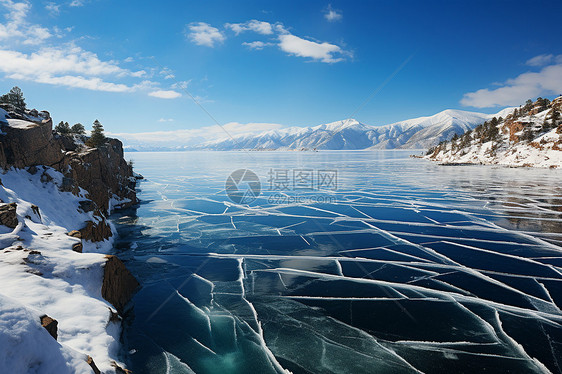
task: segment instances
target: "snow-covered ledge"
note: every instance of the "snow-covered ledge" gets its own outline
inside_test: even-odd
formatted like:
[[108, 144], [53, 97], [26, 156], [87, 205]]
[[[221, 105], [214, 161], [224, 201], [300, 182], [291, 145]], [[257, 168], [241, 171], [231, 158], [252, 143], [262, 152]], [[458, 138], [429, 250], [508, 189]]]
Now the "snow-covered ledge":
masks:
[[[32, 368], [35, 372], [80, 373], [95, 372], [86, 361], [90, 355], [102, 373], [116, 373], [116, 365], [124, 366], [119, 359], [119, 349], [120, 323], [116, 308], [102, 297], [102, 286], [107, 258], [104, 254], [112, 248], [112, 238], [98, 243], [84, 242], [84, 251], [97, 253], [79, 253], [72, 249], [81, 240], [66, 234], [96, 219], [93, 212], [82, 212], [79, 202], [86, 196], [76, 196], [69, 192], [60, 192], [64, 175], [50, 168], [38, 166], [33, 173], [20, 169], [12, 169], [0, 175], [0, 200], [4, 203], [16, 203], [17, 225], [14, 229], [0, 225], [0, 329], [0, 367], [2, 372], [11, 373], [26, 372]], [[40, 317], [46, 315], [58, 321], [58, 335], [56, 340], [41, 326]]]

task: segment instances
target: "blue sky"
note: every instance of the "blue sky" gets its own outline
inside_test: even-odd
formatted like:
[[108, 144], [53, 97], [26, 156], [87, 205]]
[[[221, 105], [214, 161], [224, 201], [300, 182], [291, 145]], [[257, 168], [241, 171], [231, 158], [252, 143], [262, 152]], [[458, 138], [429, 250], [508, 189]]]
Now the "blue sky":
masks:
[[81, 122], [88, 127], [97, 117], [111, 133], [146, 133], [156, 131], [186, 138], [214, 133], [214, 121], [187, 96], [191, 93], [214, 118], [234, 133], [291, 126], [308, 126], [335, 121], [352, 116], [365, 124], [380, 125], [435, 113], [450, 108], [493, 113], [506, 106], [518, 105], [530, 97], [555, 97], [562, 92], [562, 34], [558, 31], [562, 3], [557, 1], [248, 1], [124, 1], [94, 0], [40, 1], [0, 0], [0, 83], [4, 93], [16, 84], [22, 88], [30, 106], [50, 111], [55, 121]]

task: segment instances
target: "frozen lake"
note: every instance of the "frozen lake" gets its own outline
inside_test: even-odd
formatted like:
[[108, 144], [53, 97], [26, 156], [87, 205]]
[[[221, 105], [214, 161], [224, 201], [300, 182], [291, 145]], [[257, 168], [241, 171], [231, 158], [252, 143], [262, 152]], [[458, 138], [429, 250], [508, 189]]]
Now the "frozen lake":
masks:
[[[114, 215], [120, 235], [116, 251], [143, 285], [134, 299], [134, 312], [127, 317], [124, 337], [133, 373], [299, 373], [472, 373], [486, 371], [497, 373], [562, 373], [562, 170], [528, 169], [474, 166], [448, 167], [408, 157], [413, 151], [338, 151], [330, 152], [235, 152], [127, 153], [135, 161], [135, 170], [147, 178], [139, 184], [140, 207]], [[259, 191], [249, 173], [234, 176], [234, 200], [227, 195], [224, 181], [237, 169], [249, 169], [259, 178]]]

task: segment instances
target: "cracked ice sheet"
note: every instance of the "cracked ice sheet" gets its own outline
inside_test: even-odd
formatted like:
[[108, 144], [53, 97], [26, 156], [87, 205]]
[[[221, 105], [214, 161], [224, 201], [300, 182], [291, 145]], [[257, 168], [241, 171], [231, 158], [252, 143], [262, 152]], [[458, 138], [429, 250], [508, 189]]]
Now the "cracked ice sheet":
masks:
[[[282, 365], [296, 372], [328, 372], [360, 362], [372, 372], [386, 367], [379, 362], [382, 356], [392, 364], [388, 371], [417, 369], [430, 372], [478, 371], [485, 367], [498, 371], [533, 372], [560, 371], [556, 359], [560, 354], [561, 254], [558, 244], [561, 222], [560, 173], [487, 168], [437, 168], [409, 159], [376, 160], [376, 167], [361, 152], [350, 156], [344, 152], [331, 159], [325, 153], [307, 156], [317, 161], [314, 167], [337, 167], [344, 175], [335, 204], [270, 205], [263, 196], [249, 207], [229, 203], [224, 195], [224, 179], [242, 156], [228, 153], [228, 168], [202, 169], [192, 153], [188, 167], [162, 175], [161, 167], [152, 175], [142, 189], [155, 201], [139, 208], [139, 223], [148, 225], [135, 251], [140, 262], [150, 260], [152, 270], [174, 287], [194, 306], [193, 322], [212, 311], [217, 334], [226, 345], [234, 335], [242, 342], [244, 333], [259, 330], [254, 320], [261, 322], [266, 343]], [[260, 163], [251, 166], [261, 177], [273, 163], [272, 154], [259, 155]], [[188, 343], [212, 356], [217, 347], [197, 336]], [[180, 286], [181, 273], [197, 272], [186, 288]], [[365, 358], [356, 342], [368, 340], [371, 357]], [[331, 335], [326, 327], [334, 323], [345, 333]], [[296, 330], [294, 338], [284, 331], [292, 326], [309, 326]], [[291, 164], [295, 155], [275, 154]], [[200, 164], [208, 163], [208, 158], [225, 156], [206, 154]], [[385, 356], [386, 347], [398, 355]], [[351, 156], [354, 163], [341, 163]], [[242, 265], [243, 284], [238, 277]], [[431, 171], [433, 178], [422, 177]], [[217, 361], [227, 366], [228, 360]], [[154, 257], [164, 260], [160, 265]]]

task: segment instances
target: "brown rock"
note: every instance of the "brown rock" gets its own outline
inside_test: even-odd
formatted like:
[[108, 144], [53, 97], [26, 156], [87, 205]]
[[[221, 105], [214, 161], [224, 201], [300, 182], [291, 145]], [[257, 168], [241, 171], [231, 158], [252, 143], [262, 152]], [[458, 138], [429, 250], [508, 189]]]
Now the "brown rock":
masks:
[[39, 206], [33, 205], [31, 205], [31, 208], [34, 214], [40, 219], [41, 219], [41, 216], [40, 211], [38, 207]]
[[68, 231], [67, 235], [75, 238], [82, 239], [82, 235], [80, 231], [74, 230], [69, 232]]
[[5, 169], [11, 166], [18, 168], [24, 168], [35, 165], [40, 165], [55, 166], [61, 162], [64, 156], [61, 151], [60, 147], [57, 143], [53, 141], [52, 128], [52, 121], [50, 118], [40, 123], [29, 122], [29, 125], [25, 127], [18, 127], [4, 126], [3, 129], [2, 141], [0, 141], [0, 167]]
[[41, 323], [41, 324], [54, 339], [57, 340], [58, 334], [58, 321], [46, 315], [40, 317]]
[[101, 374], [100, 370], [97, 367], [92, 357], [88, 355], [86, 361], [87, 363], [92, 369], [95, 374]]
[[102, 218], [101, 222], [95, 223], [92, 221], [87, 221], [85, 227], [79, 230], [82, 239], [91, 241], [96, 242], [103, 241], [107, 239], [113, 235], [110, 227], [106, 222], [105, 218]]
[[506, 123], [509, 130], [509, 140], [512, 141], [519, 141], [519, 136], [515, 135], [517, 133], [524, 129], [525, 125], [524, 123], [517, 121]]
[[83, 252], [83, 246], [82, 242], [79, 242], [72, 245], [72, 250], [76, 252], [81, 253]]
[[[89, 198], [106, 214], [110, 199], [114, 195], [122, 199], [130, 199], [121, 207], [127, 207], [136, 203], [135, 180], [132, 168], [124, 159], [122, 143], [118, 140], [109, 138], [106, 144], [98, 148], [81, 148], [76, 146], [72, 137], [64, 136], [53, 136], [52, 127], [52, 121], [47, 112], [39, 112], [45, 119], [40, 122], [28, 122], [27, 126], [4, 126], [0, 138], [0, 168], [6, 169], [10, 167], [21, 168], [29, 167], [30, 172], [37, 172], [35, 166], [40, 165], [50, 166], [64, 174], [62, 190], [77, 194], [80, 187], [88, 192]], [[45, 172], [41, 178], [49, 182], [50, 177]]]
[[124, 307], [131, 299], [139, 284], [135, 277], [130, 273], [121, 260], [119, 260], [115, 255], [106, 255], [107, 261], [104, 267], [104, 274], [102, 288], [102, 297], [109, 302], [121, 313], [124, 311]]
[[111, 365], [114, 367], [117, 374], [132, 374], [132, 371], [125, 369], [120, 366], [114, 361], [113, 361]]
[[17, 213], [16, 215], [17, 203], [11, 203], [9, 204], [5, 204], [0, 206], [0, 225], [6, 226], [10, 228], [15, 228], [18, 224]]

